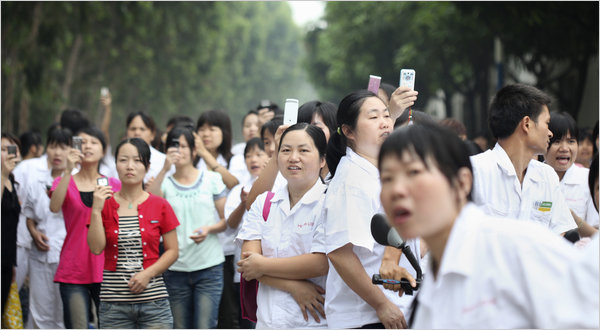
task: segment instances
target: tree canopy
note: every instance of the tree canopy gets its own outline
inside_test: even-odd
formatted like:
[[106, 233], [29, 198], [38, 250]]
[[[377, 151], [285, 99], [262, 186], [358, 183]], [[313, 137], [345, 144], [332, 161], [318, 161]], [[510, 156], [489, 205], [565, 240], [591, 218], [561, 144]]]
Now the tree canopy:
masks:
[[[494, 39], [498, 38], [503, 43], [505, 63], [512, 62], [534, 74], [537, 80], [536, 86], [552, 94], [557, 100], [555, 107], [569, 112], [577, 119], [590, 59], [598, 55], [598, 2], [554, 2], [550, 3], [524, 2], [328, 2], [325, 11], [326, 26], [309, 32], [305, 40], [309, 55], [306, 63], [311, 80], [326, 99], [337, 101], [348, 92], [366, 86], [370, 74], [382, 76], [382, 81], [398, 86], [400, 68], [413, 68], [417, 72], [415, 89], [419, 91], [419, 108], [438, 89], [444, 90], [446, 95], [459, 93], [465, 96], [465, 122], [471, 131], [479, 130], [487, 126], [487, 107], [495, 86], [492, 69], [494, 65]], [[505, 80], [518, 81], [517, 71], [507, 71]], [[446, 109], [450, 109], [450, 98], [446, 97]]]
[[113, 96], [113, 115], [111, 133], [117, 139], [125, 130], [124, 119], [130, 111], [144, 110], [152, 115], [160, 128], [175, 114], [188, 115], [196, 120], [202, 111], [217, 109], [227, 111], [232, 119], [234, 135], [239, 136], [241, 117], [251, 108], [255, 108], [262, 99], [269, 99], [281, 105], [287, 96], [305, 100], [312, 96], [302, 88], [306, 78], [300, 65], [303, 52], [300, 29], [292, 22], [290, 6], [284, 2], [3, 2], [2, 7], [2, 68], [3, 130], [19, 131], [32, 128], [43, 130], [67, 107], [80, 108], [98, 123], [100, 115], [100, 87], [108, 86]]

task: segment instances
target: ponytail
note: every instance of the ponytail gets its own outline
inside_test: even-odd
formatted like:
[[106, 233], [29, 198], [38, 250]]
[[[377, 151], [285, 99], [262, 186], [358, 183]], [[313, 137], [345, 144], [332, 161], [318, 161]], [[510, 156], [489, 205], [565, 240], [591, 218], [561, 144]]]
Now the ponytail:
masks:
[[349, 146], [348, 141], [341, 128], [344, 125], [348, 126], [351, 130], [355, 130], [358, 117], [360, 113], [360, 109], [363, 104], [365, 99], [369, 97], [379, 97], [375, 94], [367, 90], [359, 90], [349, 94], [343, 98], [339, 105], [336, 117], [338, 126], [336, 130], [331, 136], [327, 147], [326, 162], [332, 177], [334, 176], [338, 165], [341, 158], [346, 155], [346, 148]]

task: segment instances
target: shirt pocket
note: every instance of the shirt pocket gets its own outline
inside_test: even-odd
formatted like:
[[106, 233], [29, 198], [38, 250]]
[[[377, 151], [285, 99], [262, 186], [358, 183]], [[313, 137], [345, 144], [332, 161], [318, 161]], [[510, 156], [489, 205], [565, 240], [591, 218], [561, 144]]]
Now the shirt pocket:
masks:
[[535, 222], [539, 223], [544, 226], [546, 227], [550, 227], [550, 223], [552, 219], [552, 212], [550, 211], [545, 211], [533, 210], [532, 209], [530, 218]]

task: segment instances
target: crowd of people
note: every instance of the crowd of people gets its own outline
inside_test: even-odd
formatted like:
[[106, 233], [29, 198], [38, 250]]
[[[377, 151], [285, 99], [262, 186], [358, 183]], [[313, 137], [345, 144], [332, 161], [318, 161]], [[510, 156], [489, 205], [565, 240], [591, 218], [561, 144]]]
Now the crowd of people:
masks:
[[[101, 96], [105, 116], [98, 128], [78, 109], [68, 109], [48, 128], [45, 147], [39, 134], [30, 131], [19, 136], [2, 132], [2, 308], [4, 312], [11, 283], [30, 288], [24, 306], [27, 328], [349, 328], [598, 328], [600, 320], [598, 177], [598, 121], [593, 129], [579, 126], [567, 112], [550, 112], [551, 97], [533, 86], [512, 83], [497, 91], [489, 107], [489, 128], [493, 139], [485, 141], [485, 133], [469, 140], [464, 124], [450, 117], [439, 122], [414, 107], [419, 93], [409, 88], [382, 84], [378, 92], [359, 90], [348, 93], [338, 104], [311, 100], [299, 106], [297, 124], [283, 125], [283, 110], [270, 101], [262, 101], [244, 116], [240, 126], [244, 141], [234, 145], [231, 119], [224, 110], [203, 111], [196, 120], [187, 116], [172, 117], [161, 132], [152, 117], [143, 111], [128, 113], [123, 138], [113, 147], [108, 134], [112, 111], [111, 93]], [[401, 238], [401, 247], [383, 245], [373, 237], [371, 219], [384, 215], [391, 233]], [[374, 273], [384, 279], [384, 285], [375, 285]]]

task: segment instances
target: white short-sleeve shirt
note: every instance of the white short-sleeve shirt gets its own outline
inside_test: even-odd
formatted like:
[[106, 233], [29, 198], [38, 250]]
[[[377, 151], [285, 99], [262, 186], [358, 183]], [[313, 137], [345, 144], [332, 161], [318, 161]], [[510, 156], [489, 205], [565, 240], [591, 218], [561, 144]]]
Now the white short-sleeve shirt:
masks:
[[[381, 188], [378, 169], [372, 164], [347, 147], [346, 156], [342, 157], [327, 190], [325, 204], [325, 223], [326, 247], [328, 254], [349, 243], [353, 244], [353, 251], [359, 259], [368, 276], [379, 273], [385, 247], [375, 242], [371, 234], [370, 225], [372, 217], [377, 213], [384, 213], [380, 200], [380, 194]], [[333, 328], [353, 328], [380, 322], [375, 310], [351, 289], [347, 285], [330, 262], [327, 281], [325, 307], [328, 324]], [[404, 295], [401, 299], [397, 293], [378, 286], [390, 301], [396, 304], [408, 318], [407, 312], [414, 297], [409, 295]], [[420, 248], [418, 239], [406, 241], [419, 261], [420, 259]], [[405, 268], [416, 278], [416, 273], [404, 255], [400, 258], [400, 266]]]
[[[263, 210], [267, 193], [260, 194], [252, 205], [236, 239], [240, 247], [244, 240], [260, 240], [263, 257], [283, 258], [312, 253], [325, 253], [325, 241], [322, 214], [322, 208], [325, 197], [324, 192], [327, 187], [319, 179], [291, 210], [287, 185], [274, 192], [267, 221], [263, 220]], [[301, 310], [291, 294], [260, 283], [257, 298], [257, 328], [327, 328], [327, 321], [323, 319], [318, 324], [311, 315], [308, 321], [304, 320]], [[325, 289], [326, 276], [322, 276], [309, 280]]]
[[[250, 188], [256, 179], [251, 177], [247, 182], [243, 182], [232, 188], [227, 198], [224, 209], [224, 213], [225, 219], [228, 219], [235, 209], [240, 205], [241, 201], [240, 195], [243, 188]], [[241, 247], [233, 243], [247, 217], [248, 211], [245, 210], [241, 221], [238, 227], [234, 229], [228, 226], [224, 232], [225, 239], [229, 240], [234, 249], [233, 253], [234, 257], [234, 268], [237, 268], [237, 263], [240, 259], [241, 255]], [[240, 273], [235, 270], [233, 278], [235, 283], [240, 283]]]
[[34, 179], [30, 179], [28, 186], [25, 189], [25, 198], [22, 207], [22, 213], [25, 218], [29, 218], [33, 220], [37, 223], [37, 230], [45, 234], [49, 240], [47, 243], [50, 248], [48, 251], [39, 251], [33, 242], [31, 244], [30, 257], [41, 262], [49, 263], [58, 263], [60, 258], [60, 254], [66, 234], [65, 224], [62, 212], [54, 213], [50, 211], [50, 199], [48, 195], [49, 187], [51, 187], [54, 179], [51, 175], [51, 170], [47, 169], [38, 175]]
[[[16, 187], [17, 194], [21, 203], [25, 202], [27, 188], [31, 182], [35, 182], [44, 172], [48, 170], [47, 154], [45, 154], [40, 157], [28, 159], [20, 162], [12, 172], [17, 183]], [[26, 225], [26, 217], [21, 213], [19, 216], [19, 221], [17, 227], [17, 246], [30, 249], [32, 242], [32, 238]]]
[[[425, 278], [418, 296], [418, 306], [412, 328], [444, 328], [448, 329], [483, 328], [598, 328], [598, 291], [594, 291], [596, 302], [591, 299], [592, 294], [583, 294], [575, 289], [571, 277], [579, 252], [571, 244], [539, 224], [489, 216], [470, 202], [462, 210], [454, 224], [446, 245], [438, 273], [435, 280], [431, 271]], [[593, 288], [592, 283], [581, 283], [581, 287]], [[596, 270], [594, 282], [598, 282], [598, 274]], [[516, 225], [520, 230], [514, 231]], [[593, 262], [598, 263], [597, 257]]]
[[579, 167], [574, 164], [566, 171], [560, 183], [560, 187], [562, 192], [565, 197], [568, 207], [589, 224], [597, 227], [599, 224], [599, 216], [598, 212], [595, 208], [593, 202], [589, 189], [588, 184], [589, 169]]
[[474, 178], [473, 187], [473, 201], [483, 209], [486, 214], [536, 222], [540, 223], [558, 234], [568, 231], [577, 227], [571, 214], [561, 191], [557, 174], [551, 167], [536, 160], [530, 161], [521, 187], [514, 167], [509, 157], [503, 148], [497, 143], [493, 149], [471, 157]]

